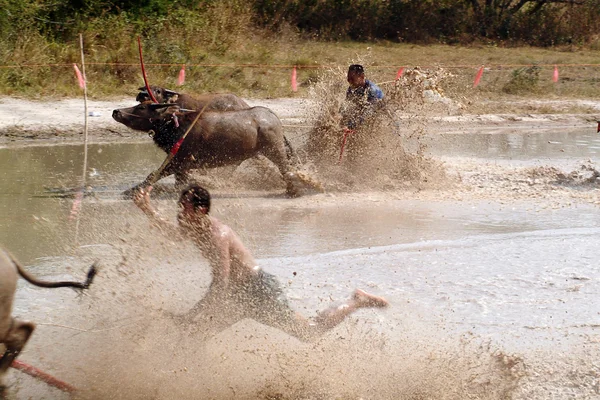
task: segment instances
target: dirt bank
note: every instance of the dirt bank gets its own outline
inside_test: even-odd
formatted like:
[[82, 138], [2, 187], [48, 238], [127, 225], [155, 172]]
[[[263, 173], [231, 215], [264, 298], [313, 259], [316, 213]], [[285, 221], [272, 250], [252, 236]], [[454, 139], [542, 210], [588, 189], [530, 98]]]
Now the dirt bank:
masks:
[[[78, 142], [83, 140], [84, 123], [85, 117], [83, 99], [69, 99], [48, 102], [6, 98], [0, 98], [0, 145], [33, 145], [46, 144], [54, 142]], [[101, 142], [143, 140], [147, 140], [147, 136], [143, 133], [134, 131], [113, 120], [112, 111], [117, 108], [130, 107], [137, 103], [132, 99], [119, 99], [114, 101], [88, 101], [88, 119], [89, 141], [94, 142]], [[285, 124], [302, 125], [306, 116], [306, 101], [302, 99], [278, 99], [274, 100], [248, 100], [250, 105], [268, 107], [275, 111]]]
[[[594, 126], [600, 115], [600, 101], [580, 100], [562, 101], [554, 100], [517, 101], [510, 103], [512, 109], [517, 109], [516, 113], [471, 113], [468, 108], [454, 112], [452, 115], [432, 115], [427, 129], [431, 132], [459, 133], [507, 131], [517, 132], [544, 129], [555, 129]], [[72, 142], [83, 141], [84, 119], [84, 103], [82, 99], [69, 99], [45, 102], [4, 97], [0, 99], [0, 145], [33, 145]], [[112, 113], [113, 109], [135, 105], [134, 99], [119, 99], [114, 101], [88, 101], [88, 125], [90, 142], [111, 142], [147, 140], [146, 135], [129, 129], [113, 120]], [[264, 106], [273, 110], [282, 120], [287, 129], [308, 129], [314, 109], [310, 100], [295, 98], [282, 98], [278, 99], [247, 99], [251, 106]], [[485, 108], [492, 109], [505, 110], [507, 106], [506, 102], [496, 104], [488, 103]], [[578, 107], [585, 107], [587, 113], [569, 113], [568, 111]], [[552, 113], [539, 113], [539, 110], [552, 110]]]

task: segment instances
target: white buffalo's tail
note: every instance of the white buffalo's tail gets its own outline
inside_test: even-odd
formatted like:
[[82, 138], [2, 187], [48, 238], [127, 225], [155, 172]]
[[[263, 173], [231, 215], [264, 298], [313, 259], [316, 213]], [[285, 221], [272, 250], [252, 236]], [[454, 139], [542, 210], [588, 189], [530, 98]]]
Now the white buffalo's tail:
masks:
[[88, 289], [92, 283], [97, 271], [96, 263], [93, 264], [88, 271], [86, 280], [84, 282], [66, 281], [61, 281], [51, 282], [39, 280], [24, 269], [24, 268], [10, 253], [6, 252], [9, 257], [16, 267], [20, 276], [30, 283], [36, 286], [46, 288], [54, 288], [69, 287], [77, 289]]

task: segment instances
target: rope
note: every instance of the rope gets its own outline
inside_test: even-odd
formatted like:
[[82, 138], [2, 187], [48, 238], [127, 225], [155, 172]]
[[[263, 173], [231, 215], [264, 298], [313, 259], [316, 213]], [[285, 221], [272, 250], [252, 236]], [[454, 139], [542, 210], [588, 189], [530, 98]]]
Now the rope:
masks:
[[186, 131], [182, 137], [177, 141], [159, 168], [150, 174], [143, 183], [149, 186], [155, 183], [159, 176], [166, 167], [172, 160], [178, 152], [181, 145], [191, 130], [195, 125], [209, 104], [208, 101], [198, 114], [190, 126]]
[[[534, 66], [543, 67], [600, 67], [600, 63], [585, 63], [579, 64], [565, 63], [561, 64], [553, 63], [530, 63], [528, 64], [483, 64], [471, 65], [467, 64], [449, 65], [415, 65], [411, 67], [410, 65], [372, 65], [367, 67], [370, 69], [397, 69], [401, 67], [410, 68], [434, 68], [457, 69], [469, 69], [480, 68], [482, 65], [489, 69], [498, 68], [496, 69], [522, 67], [530, 67]], [[304, 65], [282, 64], [238, 64], [234, 63], [210, 64], [197, 63], [195, 64], [186, 64], [186, 67], [224, 67], [231, 68], [255, 68], [288, 69], [296, 67], [298, 69], [311, 69], [336, 68], [340, 65]], [[72, 67], [72, 63], [50, 63], [48, 64], [30, 64], [0, 65], [0, 69], [7, 68], [23, 68], [46, 67]], [[117, 63], [89, 62], [88, 66], [92, 65], [97, 66], [135, 66], [138, 64], [132, 63]], [[180, 67], [181, 64], [165, 63], [152, 63], [147, 66], [168, 67]]]

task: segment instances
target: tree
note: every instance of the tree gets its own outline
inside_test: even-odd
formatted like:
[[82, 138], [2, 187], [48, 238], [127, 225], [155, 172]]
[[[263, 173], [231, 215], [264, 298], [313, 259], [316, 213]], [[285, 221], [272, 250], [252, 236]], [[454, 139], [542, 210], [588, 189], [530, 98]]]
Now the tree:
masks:
[[519, 13], [524, 13], [535, 14], [541, 11], [545, 7], [552, 4], [584, 5], [589, 0], [464, 0], [472, 9], [477, 22], [475, 23], [480, 35], [484, 37], [497, 37], [504, 39], [509, 38], [509, 30], [514, 17]]

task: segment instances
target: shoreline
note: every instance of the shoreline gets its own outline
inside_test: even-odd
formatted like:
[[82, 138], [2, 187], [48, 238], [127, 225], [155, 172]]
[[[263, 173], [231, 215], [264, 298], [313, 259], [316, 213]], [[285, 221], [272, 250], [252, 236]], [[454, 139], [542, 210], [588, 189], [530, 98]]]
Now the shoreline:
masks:
[[[54, 144], [80, 144], [83, 140], [84, 119], [83, 110], [83, 100], [73, 98], [56, 101], [33, 101], [7, 97], [0, 97], [0, 147], [53, 145]], [[600, 101], [595, 102], [588, 100], [560, 101], [563, 106], [584, 102], [593, 110], [597, 109], [599, 113], [536, 113], [532, 112], [500, 113], [476, 113], [460, 112], [449, 115], [432, 115], [426, 118], [428, 132], [457, 134], [509, 132], [514, 133], [529, 133], [536, 130], [554, 130], [580, 128], [596, 129], [600, 113]], [[134, 131], [112, 120], [112, 109], [129, 107], [137, 103], [132, 99], [121, 99], [114, 101], [88, 101], [88, 113], [94, 115], [88, 117], [88, 143], [121, 143], [144, 142], [147, 138], [145, 133]], [[272, 109], [281, 119], [287, 130], [304, 129], [311, 125], [311, 100], [300, 98], [280, 98], [278, 99], [246, 99], [251, 106], [263, 106]], [[532, 100], [521, 104], [524, 110], [526, 105], [536, 104], [541, 107], [545, 104], [557, 104], [557, 100]]]

